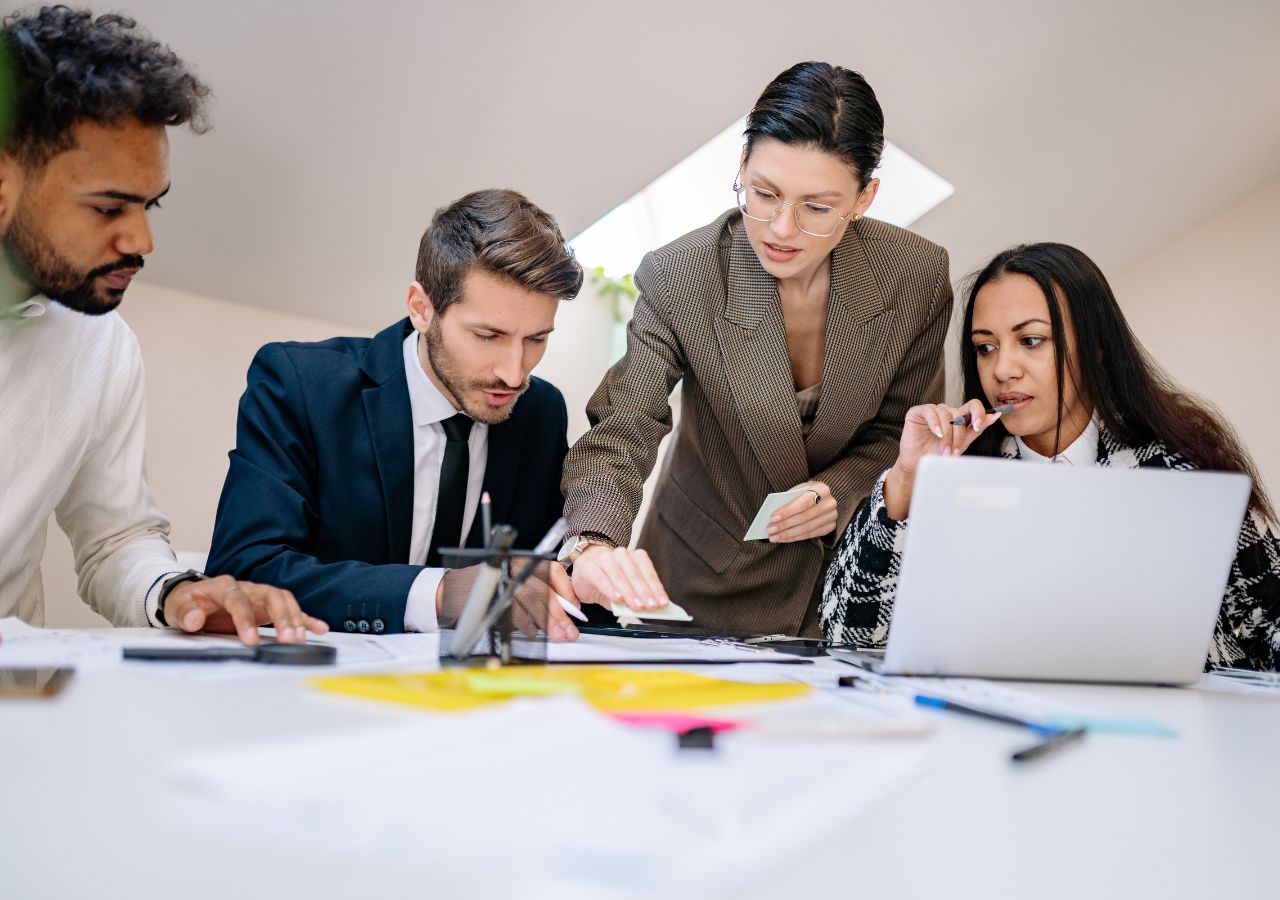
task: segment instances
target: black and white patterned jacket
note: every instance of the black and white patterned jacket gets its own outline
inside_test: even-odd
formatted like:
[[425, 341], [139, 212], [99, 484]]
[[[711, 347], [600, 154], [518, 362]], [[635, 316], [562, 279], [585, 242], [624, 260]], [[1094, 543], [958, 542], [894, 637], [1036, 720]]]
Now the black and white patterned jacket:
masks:
[[[831, 640], [873, 647], [885, 645], [901, 563], [901, 549], [907, 524], [888, 517], [884, 504], [882, 475], [865, 504], [859, 509], [842, 538], [826, 576], [820, 615], [823, 632]], [[1237, 550], [1208, 659], [1210, 665], [1280, 670], [1280, 538], [1251, 512], [1246, 514], [1237, 542]], [[1138, 448], [1123, 446], [1100, 426], [1097, 459], [1099, 465], [1119, 469], [1142, 468], [1189, 470], [1196, 468], [1182, 456], [1157, 442]], [[1015, 439], [1009, 437], [1002, 446], [1002, 457], [1020, 459]]]

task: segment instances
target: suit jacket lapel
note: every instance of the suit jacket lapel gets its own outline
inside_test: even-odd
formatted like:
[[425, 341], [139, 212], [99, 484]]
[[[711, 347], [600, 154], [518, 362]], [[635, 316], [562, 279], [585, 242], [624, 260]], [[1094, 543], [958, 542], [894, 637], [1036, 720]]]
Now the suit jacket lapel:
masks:
[[375, 335], [362, 360], [362, 369], [372, 384], [361, 392], [381, 485], [388, 540], [388, 561], [395, 563], [415, 562], [409, 559], [414, 488], [414, 451], [412, 416], [403, 361], [403, 342], [411, 327], [406, 319]]
[[733, 233], [729, 249], [727, 298], [724, 316], [716, 320], [716, 330], [731, 392], [741, 425], [766, 477], [775, 491], [785, 490], [807, 479], [807, 465], [776, 282], [761, 266], [741, 226]]
[[888, 308], [874, 276], [856, 223], [853, 223], [832, 253], [831, 285], [825, 326], [823, 380], [820, 403], [805, 447], [810, 471], [816, 472], [827, 466], [847, 446], [857, 427], [876, 413], [871, 406], [887, 346], [884, 337], [888, 332], [893, 310]]

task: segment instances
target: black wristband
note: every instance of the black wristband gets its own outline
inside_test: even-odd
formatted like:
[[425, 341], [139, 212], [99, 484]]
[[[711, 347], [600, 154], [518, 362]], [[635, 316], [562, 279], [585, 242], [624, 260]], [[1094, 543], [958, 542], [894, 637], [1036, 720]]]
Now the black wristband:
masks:
[[159, 592], [156, 613], [156, 617], [160, 624], [167, 627], [168, 623], [164, 615], [164, 607], [167, 597], [172, 590], [182, 583], [205, 580], [207, 576], [193, 569], [189, 569], [184, 572], [167, 579], [163, 583]]

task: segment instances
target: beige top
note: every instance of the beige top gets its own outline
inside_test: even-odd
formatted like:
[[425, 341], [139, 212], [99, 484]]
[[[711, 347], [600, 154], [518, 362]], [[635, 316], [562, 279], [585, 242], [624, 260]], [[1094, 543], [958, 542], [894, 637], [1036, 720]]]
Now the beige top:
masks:
[[796, 392], [796, 398], [801, 424], [802, 437], [807, 439], [812, 428], [821, 397], [822, 381], [819, 382], [803, 390]]

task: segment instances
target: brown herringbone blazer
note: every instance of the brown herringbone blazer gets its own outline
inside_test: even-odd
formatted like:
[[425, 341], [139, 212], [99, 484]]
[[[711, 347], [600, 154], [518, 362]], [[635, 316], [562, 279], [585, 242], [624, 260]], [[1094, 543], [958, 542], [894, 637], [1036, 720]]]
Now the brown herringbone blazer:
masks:
[[[625, 546], [662, 438], [671, 429], [670, 391], [682, 380], [682, 418], [640, 538], [672, 598], [685, 607], [699, 626], [735, 632], [817, 634], [817, 598], [831, 550], [882, 471], [893, 463], [906, 409], [925, 400], [942, 399], [942, 346], [952, 302], [947, 252], [903, 229], [865, 218], [852, 223], [833, 252], [820, 403], [808, 440], [803, 439], [776, 282], [759, 264], [735, 208], [709, 225], [646, 255], [635, 277], [641, 292], [629, 327], [627, 354], [609, 370], [586, 407], [591, 426], [565, 459], [563, 486], [571, 534], [594, 533]], [[765, 495], [812, 479], [829, 483], [841, 514], [835, 532], [826, 539], [779, 545], [741, 540]]]

